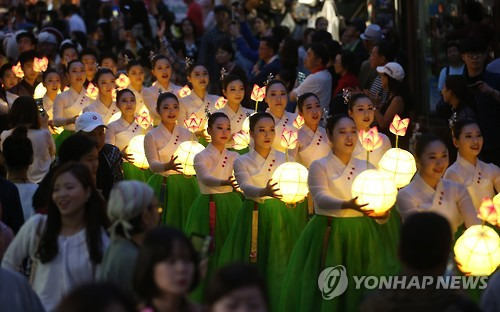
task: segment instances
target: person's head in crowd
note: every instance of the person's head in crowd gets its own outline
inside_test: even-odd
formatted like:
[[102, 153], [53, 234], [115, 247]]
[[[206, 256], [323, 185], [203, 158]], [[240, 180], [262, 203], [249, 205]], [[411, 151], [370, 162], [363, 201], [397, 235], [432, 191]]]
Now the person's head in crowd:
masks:
[[286, 107], [288, 99], [287, 89], [283, 82], [279, 80], [273, 80], [268, 83], [266, 87], [266, 92], [265, 101], [269, 107], [270, 110], [274, 116], [281, 117], [285, 112]]
[[365, 22], [358, 18], [348, 22], [343, 30], [341, 37], [341, 41], [343, 45], [348, 45], [353, 43], [360, 39], [360, 35], [365, 31], [366, 27]]
[[105, 210], [105, 204], [104, 200], [97, 190], [90, 173], [87, 167], [78, 163], [70, 162], [60, 166], [56, 169], [52, 178], [49, 194], [51, 195], [48, 207], [47, 220], [45, 228], [42, 232], [37, 250], [37, 254], [42, 263], [49, 263], [56, 257], [59, 251], [59, 246], [58, 239], [62, 229], [66, 226], [74, 227], [74, 223], [79, 224], [86, 230], [86, 242], [90, 260], [95, 265], [101, 263], [104, 251], [102, 238], [109, 223]]
[[302, 46], [305, 47], [309, 46], [311, 44], [313, 35], [314, 35], [315, 31], [315, 29], [309, 27], [305, 29], [302, 35]]
[[95, 183], [96, 179], [99, 162], [98, 147], [96, 142], [87, 136], [80, 134], [76, 134], [69, 137], [62, 143], [58, 152], [58, 159], [60, 164], [71, 162], [76, 162], [80, 163], [84, 165], [88, 168]]
[[464, 20], [468, 23], [479, 23], [484, 20], [485, 15], [485, 11], [483, 6], [480, 2], [476, 1], [466, 1], [464, 8]]
[[192, 87], [195, 92], [205, 93], [209, 83], [209, 76], [207, 68], [203, 65], [195, 63], [188, 66], [186, 72], [188, 80]]
[[112, 239], [118, 236], [127, 239], [133, 239], [139, 246], [146, 232], [156, 227], [159, 223], [162, 210], [158, 205], [152, 188], [143, 182], [135, 181], [121, 181], [112, 188], [107, 205], [107, 212], [111, 225], [109, 231]]
[[255, 143], [255, 149], [262, 150], [271, 150], [274, 139], [276, 134], [274, 117], [267, 112], [258, 112], [250, 116], [249, 121], [250, 135]]
[[393, 62], [389, 62], [382, 66], [377, 67], [376, 69], [378, 73], [381, 77], [382, 86], [383, 90], [387, 91], [390, 93], [396, 93], [395, 91], [401, 88], [402, 83], [405, 77], [405, 73], [402, 67], [397, 63]]
[[87, 81], [91, 81], [93, 80], [97, 70], [97, 53], [94, 49], [88, 48], [87, 49], [83, 49], [80, 55], [81, 59], [81, 60], [85, 66], [85, 69]]
[[181, 21], [180, 26], [181, 39], [182, 38], [191, 36], [195, 36], [197, 33], [196, 25], [194, 23], [190, 18], [185, 18]]
[[354, 121], [358, 130], [368, 130], [373, 122], [375, 117], [375, 109], [374, 105], [372, 101], [368, 96], [363, 93], [353, 94], [349, 100], [348, 107], [348, 114]]
[[170, 63], [166, 56], [158, 54], [153, 56], [151, 61], [152, 69], [151, 73], [155, 77], [157, 82], [162, 86], [166, 88], [169, 86], [172, 73], [172, 68]]
[[346, 114], [336, 114], [327, 118], [326, 130], [328, 138], [331, 143], [332, 150], [333, 154], [343, 161], [349, 161], [355, 148], [357, 141], [357, 129], [353, 119]]
[[77, 49], [75, 45], [72, 41], [68, 40], [64, 40], [59, 49], [59, 54], [61, 59], [61, 63], [62, 65], [67, 66], [71, 61], [76, 60], [77, 60], [79, 56], [78, 53]]
[[162, 123], [168, 129], [172, 129], [175, 127], [177, 119], [179, 115], [180, 111], [180, 106], [178, 98], [175, 94], [169, 92], [165, 92], [160, 94], [157, 101], [156, 111], [160, 115]]
[[379, 66], [383, 66], [389, 62], [392, 62], [395, 58], [396, 53], [395, 48], [390, 42], [385, 40], [381, 40], [375, 44], [371, 51], [369, 59], [371, 68], [374, 69]]
[[115, 76], [117, 72], [117, 63], [118, 61], [116, 55], [111, 52], [101, 53], [101, 59], [100, 57], [99, 63], [101, 67], [106, 68], [112, 71], [112, 72]]
[[6, 63], [0, 67], [0, 82], [3, 86], [3, 90], [8, 90], [12, 88], [18, 84], [19, 83], [19, 79], [14, 73], [12, 70], [13, 63]]
[[304, 124], [311, 130], [315, 131], [319, 125], [323, 115], [323, 110], [319, 99], [317, 95], [311, 92], [307, 92], [299, 96], [297, 100], [298, 114], [304, 118]]
[[41, 125], [40, 120], [40, 116], [38, 110], [37, 104], [33, 98], [29, 96], [21, 96], [14, 101], [12, 106], [8, 114], [9, 122], [11, 127], [14, 128], [18, 126], [24, 126], [30, 129], [40, 129]]
[[211, 138], [211, 144], [218, 148], [223, 148], [231, 138], [231, 123], [228, 116], [222, 112], [215, 112], [210, 115], [207, 122], [207, 131]]
[[259, 58], [267, 63], [272, 57], [278, 53], [279, 46], [279, 42], [273, 37], [267, 36], [269, 37], [262, 37], [259, 44], [258, 52]]
[[364, 46], [365, 48], [368, 52], [372, 51], [374, 45], [379, 41], [385, 38], [384, 37], [382, 30], [380, 26], [376, 24], [371, 24], [366, 27], [366, 28], [364, 32], [360, 35], [360, 37], [363, 41]]
[[269, 311], [269, 299], [265, 282], [255, 267], [247, 264], [230, 264], [218, 270], [209, 282], [205, 296], [205, 301], [209, 311], [214, 312], [247, 311], [264, 312]]
[[222, 40], [218, 42], [215, 57], [217, 64], [218, 64], [224, 67], [228, 65], [230, 62], [234, 61], [235, 55], [235, 53], [231, 40], [227, 39], [228, 40]]
[[159, 227], [150, 231], [146, 236], [140, 249], [133, 276], [133, 282], [134, 290], [141, 298], [145, 303], [154, 304], [154, 299], [168, 297], [176, 301], [180, 301], [180, 305], [179, 310], [184, 311], [189, 310], [189, 304], [187, 296], [197, 285], [200, 277], [198, 260], [198, 256], [193, 246], [187, 237], [180, 231], [176, 229], [167, 227]]
[[255, 33], [259, 36], [265, 35], [268, 31], [269, 27], [269, 19], [267, 15], [263, 14], [259, 14], [254, 18], [253, 23], [253, 29]]
[[86, 77], [85, 66], [80, 60], [73, 60], [68, 63], [66, 68], [66, 72], [69, 82], [69, 86], [75, 90], [76, 92], [80, 93], [84, 85]]
[[461, 48], [462, 58], [467, 68], [468, 73], [476, 75], [482, 72], [484, 68], [487, 55], [488, 46], [481, 38], [472, 36], [464, 39], [461, 44]]
[[477, 158], [482, 149], [484, 141], [480, 127], [477, 121], [471, 118], [468, 118], [457, 121], [454, 125], [452, 130], [453, 138], [453, 144], [458, 150], [459, 155], [470, 163], [472, 164], [476, 164]]
[[[402, 226], [399, 247], [399, 257], [402, 263], [404, 270], [412, 275], [420, 275], [441, 276], [445, 271], [452, 244], [452, 233], [450, 225], [446, 218], [438, 214], [431, 212], [416, 213], [409, 217]], [[421, 230], [425, 227], [425, 231]]]
[[121, 113], [121, 118], [128, 121], [130, 120], [134, 120], [135, 113], [136, 109], [136, 99], [135, 95], [131, 90], [127, 89], [123, 89], [117, 92], [116, 97], [116, 104], [119, 109]]
[[130, 60], [132, 61], [129, 61], [126, 68], [127, 76], [128, 76], [130, 81], [130, 85], [136, 90], [138, 91], [142, 91], [142, 88], [145, 77], [144, 67], [143, 66], [139, 61], [135, 60]]
[[297, 73], [294, 66], [294, 69], [285, 67], [285, 68], [282, 67], [280, 71], [278, 73], [275, 78], [278, 80], [282, 81], [285, 86], [288, 93], [292, 92], [296, 81], [297, 75]]
[[419, 175], [430, 185], [436, 185], [442, 177], [449, 164], [448, 150], [443, 140], [437, 136], [432, 134], [422, 134], [417, 140], [415, 147], [415, 156]]
[[446, 48], [446, 52], [448, 61], [451, 66], [458, 66], [462, 65], [462, 57], [459, 43], [455, 41], [452, 41], [447, 44]]
[[28, 137], [28, 129], [22, 125], [14, 129], [11, 135], [6, 138], [2, 143], [2, 153], [5, 164], [7, 168], [7, 177], [9, 180], [11, 176], [22, 177], [27, 178], [28, 169], [33, 162], [33, 148], [31, 140]]
[[229, 26], [230, 20], [231, 12], [226, 6], [222, 5], [216, 5], [214, 8], [214, 16], [217, 28], [221, 31], [223, 32], [227, 32]]
[[84, 112], [76, 119], [75, 124], [75, 131], [89, 137], [95, 141], [97, 145], [99, 151], [104, 147], [105, 141], [105, 128], [107, 128], [102, 119], [101, 115], [95, 112]]
[[469, 97], [469, 89], [466, 78], [461, 75], [449, 75], [446, 79], [441, 92], [444, 102], [450, 105], [454, 108], [457, 108], [459, 104], [464, 104], [468, 101]]
[[281, 25], [277, 26], [275, 26], [271, 29], [271, 33], [273, 34], [269, 35], [274, 38], [278, 45], [288, 36], [290, 35], [290, 30], [288, 27]]
[[326, 46], [328, 53], [329, 57], [329, 61], [327, 65], [330, 69], [334, 65], [337, 54], [341, 52], [342, 48], [339, 42], [331, 39], [325, 41], [324, 44]]
[[329, 23], [327, 19], [324, 17], [321, 16], [317, 18], [315, 22], [315, 29], [318, 31], [328, 31], [328, 27]]
[[113, 92], [116, 86], [115, 78], [115, 74], [110, 69], [106, 68], [100, 68], [96, 73], [93, 81], [94, 85], [98, 88], [99, 92], [99, 97], [101, 100], [108, 99], [112, 101], [113, 96]]
[[53, 101], [60, 90], [61, 86], [61, 80], [60, 75], [58, 71], [54, 69], [48, 68], [42, 75], [42, 81], [43, 85], [46, 89], [47, 94]]
[[117, 58], [117, 70], [120, 72], [126, 71], [126, 70], [128, 63], [136, 59], [133, 53], [133, 52], [127, 49], [126, 49], [119, 51]]
[[356, 57], [353, 52], [352, 52], [348, 50], [344, 50], [337, 54], [335, 59], [334, 66], [335, 72], [341, 76], [343, 76], [348, 73], [353, 73], [355, 72], [356, 62], [357, 62]]
[[19, 54], [20, 53], [21, 53], [35, 49], [37, 44], [37, 40], [33, 33], [29, 31], [24, 31], [18, 34], [17, 33], [16, 40]]
[[15, 21], [17, 24], [21, 24], [25, 22], [26, 20], [26, 7], [22, 4], [24, 3], [18, 3], [18, 4], [14, 9], [15, 17]]
[[329, 56], [328, 51], [324, 44], [316, 42], [313, 42], [309, 47], [307, 51], [306, 57], [304, 61], [304, 65], [310, 72], [315, 72], [326, 66], [329, 60]]
[[24, 80], [29, 83], [29, 84], [34, 85], [39, 74], [39, 72], [35, 71], [33, 65], [34, 65], [35, 57], [37, 57], [35, 50], [27, 50], [29, 51], [22, 52], [19, 56], [19, 61], [24, 74], [23, 80]]
[[40, 54], [47, 57], [53, 61], [57, 54], [57, 48], [58, 42], [56, 36], [52, 33], [48, 31], [43, 31], [42, 29], [42, 31], [38, 36], [38, 42], [37, 49]]
[[242, 79], [238, 76], [233, 74], [229, 74], [223, 79], [222, 84], [222, 90], [223, 94], [228, 101], [227, 105], [233, 108], [235, 107], [239, 107], [245, 96], [245, 87]]
[[327, 41], [332, 40], [333, 40], [332, 34], [325, 30], [316, 30], [312, 35], [311, 39], [311, 43], [316, 43], [314, 42], [323, 43]]
[[116, 285], [111, 283], [100, 282], [98, 283], [86, 284], [77, 287], [67, 294], [63, 298], [56, 308], [55, 312], [86, 312], [90, 311], [97, 312], [133, 312], [137, 311], [135, 307], [134, 302], [130, 295]]

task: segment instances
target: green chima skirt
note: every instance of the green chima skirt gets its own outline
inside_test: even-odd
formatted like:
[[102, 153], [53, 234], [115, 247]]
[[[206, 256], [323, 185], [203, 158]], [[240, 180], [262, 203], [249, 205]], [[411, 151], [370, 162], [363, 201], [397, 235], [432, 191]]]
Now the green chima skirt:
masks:
[[124, 175], [124, 180], [135, 180], [140, 181], [146, 183], [153, 174], [149, 169], [141, 169], [137, 167], [131, 163], [127, 161], [124, 161], [122, 167]]
[[68, 137], [69, 137], [74, 134], [75, 134], [75, 131], [65, 130], [63, 130], [57, 137], [55, 140], [56, 151], [58, 154], [60, 146]]
[[[358, 311], [358, 306], [361, 302], [364, 293], [363, 289], [356, 289], [353, 276], [372, 275], [378, 276], [387, 275], [386, 258], [380, 255], [384, 247], [379, 237], [379, 234], [371, 219], [367, 217], [358, 217], [340, 218], [315, 215], [309, 222], [296, 244], [291, 255], [282, 285], [278, 311], [343, 311], [347, 312]], [[344, 265], [348, 282], [347, 287], [341, 295], [327, 300], [329, 288], [324, 288], [320, 291], [318, 279], [323, 269]]]
[[382, 224], [377, 223], [374, 219], [370, 219], [373, 223], [379, 234], [379, 236], [384, 246], [383, 250], [386, 261], [386, 265], [388, 270], [388, 274], [393, 275], [399, 274], [401, 268], [398, 256], [398, 249], [400, 237], [401, 225], [401, 219], [398, 211], [395, 205], [390, 211], [390, 216], [386, 223]]
[[174, 174], [167, 177], [158, 174], [154, 174], [149, 179], [147, 184], [152, 187], [160, 203], [163, 207], [163, 212], [161, 218], [161, 224], [171, 226], [181, 230], [183, 230], [186, 223], [190, 208], [196, 197], [200, 194], [198, 184], [196, 178], [193, 176], [187, 177], [180, 174]]
[[190, 297], [197, 302], [201, 302], [205, 291], [206, 284], [211, 278], [216, 269], [216, 266], [220, 252], [239, 212], [242, 205], [242, 200], [240, 195], [234, 192], [219, 194], [202, 194], [198, 196], [191, 206], [184, 231], [188, 237], [195, 233], [204, 236], [212, 236], [212, 242], [209, 252], [209, 259], [207, 273], [205, 277]]

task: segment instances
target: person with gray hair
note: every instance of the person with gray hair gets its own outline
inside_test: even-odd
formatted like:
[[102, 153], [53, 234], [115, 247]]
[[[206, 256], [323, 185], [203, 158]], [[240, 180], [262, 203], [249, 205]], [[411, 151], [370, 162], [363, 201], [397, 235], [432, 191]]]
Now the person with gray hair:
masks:
[[158, 207], [154, 194], [153, 189], [144, 183], [137, 181], [121, 181], [112, 189], [110, 195], [107, 207], [107, 211], [111, 224], [109, 231], [111, 239], [111, 243], [104, 256], [102, 267], [99, 278], [117, 285], [128, 291], [132, 291], [132, 275], [139, 249], [147, 232], [157, 226], [160, 220], [161, 208]]

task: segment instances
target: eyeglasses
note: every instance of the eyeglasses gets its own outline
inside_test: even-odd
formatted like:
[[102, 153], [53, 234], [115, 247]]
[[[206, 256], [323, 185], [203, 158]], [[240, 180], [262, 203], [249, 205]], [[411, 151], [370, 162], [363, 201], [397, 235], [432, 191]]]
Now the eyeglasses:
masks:
[[467, 52], [466, 55], [467, 57], [472, 58], [478, 58], [482, 57], [485, 53], [483, 52], [477, 51], [475, 52]]

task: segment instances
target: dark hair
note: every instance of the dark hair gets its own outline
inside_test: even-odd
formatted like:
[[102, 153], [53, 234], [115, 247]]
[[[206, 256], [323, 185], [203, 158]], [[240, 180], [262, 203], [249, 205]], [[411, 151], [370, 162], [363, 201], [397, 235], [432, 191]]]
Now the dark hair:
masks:
[[[401, 260], [406, 264], [413, 269], [421, 270], [432, 269], [439, 265], [445, 265], [451, 250], [452, 238], [452, 231], [446, 218], [435, 213], [429, 212], [423, 212], [414, 214], [408, 218], [401, 228], [401, 238], [399, 246], [399, 252]], [[425, 227], [425, 231], [421, 230]]]
[[44, 83], [49, 74], [56, 73], [60, 78], [60, 74], [56, 69], [50, 68], [49, 68], [44, 72], [43, 72], [42, 76], [42, 80]]
[[272, 49], [274, 54], [277, 54], [279, 51], [279, 44], [278, 40], [274, 37], [270, 36], [265, 36], [260, 39], [260, 42], [264, 42], [265, 43], [267, 47]]
[[77, 54], [78, 54], [78, 51], [76, 45], [71, 42], [67, 42], [63, 44], [62, 45], [59, 49], [59, 55], [62, 59], [63, 58], [64, 52], [67, 49], [74, 49]]
[[261, 120], [267, 118], [271, 119], [273, 122], [274, 123], [275, 122], [274, 119], [271, 114], [270, 114], [266, 112], [257, 112], [250, 116], [249, 121], [249, 125], [250, 131], [254, 132], [256, 124]]
[[97, 53], [94, 49], [90, 48], [85, 48], [87, 49], [83, 49], [80, 54], [80, 59], [83, 59], [83, 56], [88, 55], [93, 55], [97, 62]]
[[69, 73], [69, 71], [72, 65], [76, 63], [80, 63], [84, 66], [85, 66], [83, 62], [81, 60], [77, 59], [70, 61], [67, 65], [66, 69], [66, 73]]
[[128, 49], [124, 49], [119, 52], [120, 53], [118, 54], [123, 56], [123, 58], [128, 58], [129, 62], [135, 60], [135, 56], [133, 52], [132, 51]]
[[329, 57], [330, 60], [334, 61], [337, 54], [341, 51], [342, 51], [342, 48], [339, 42], [331, 39], [329, 40], [324, 41], [324, 43], [328, 51]]
[[61, 164], [73, 161], [75, 162], [79, 162], [81, 158], [85, 155], [89, 154], [94, 148], [97, 149], [97, 143], [89, 137], [82, 134], [76, 134], [71, 136], [64, 140], [59, 149], [58, 153], [58, 157]]
[[33, 148], [31, 140], [27, 136], [28, 132], [27, 128], [23, 126], [19, 126], [12, 131], [11, 135], [6, 138], [3, 143], [3, 155], [7, 168], [19, 170], [20, 169], [27, 169], [33, 162]]
[[439, 137], [433, 134], [429, 133], [424, 133], [426, 134], [423, 134], [419, 137], [418, 138], [415, 145], [415, 155], [417, 160], [419, 160], [422, 156], [425, 150], [429, 144], [435, 141], [438, 141], [442, 143], [446, 146], [445, 142]]
[[120, 99], [124, 94], [128, 92], [129, 93], [131, 93], [134, 97], [135, 99], [135, 95], [134, 92], [127, 88], [117, 91], [116, 97], [116, 101], [117, 105]]
[[0, 68], [0, 79], [3, 79], [5, 74], [6, 74], [6, 72], [10, 70], [11, 72], [12, 70], [12, 68], [13, 64], [11, 63], [7, 63], [3, 65]]
[[229, 16], [231, 13], [231, 11], [226, 6], [222, 5], [216, 5], [213, 10], [214, 14], [216, 14], [220, 12], [226, 12]]
[[8, 114], [9, 122], [12, 128], [23, 125], [28, 127], [31, 129], [40, 129], [41, 126], [39, 118], [39, 114], [36, 102], [32, 97], [28, 96], [20, 96], [14, 101], [12, 106]]
[[352, 94], [349, 100], [348, 105], [348, 110], [352, 111], [353, 108], [356, 102], [361, 99], [365, 99], [365, 98], [370, 100], [371, 103], [371, 100], [366, 94], [362, 93], [354, 93], [356, 94]]
[[348, 50], [344, 50], [337, 54], [341, 56], [341, 65], [347, 72], [354, 73], [355, 71], [356, 66], [357, 62], [356, 57], [353, 52], [352, 52]]
[[166, 56], [162, 54], [155, 54], [151, 59], [151, 65], [153, 70], [155, 66], [158, 61], [163, 59], [167, 61], [170, 65], [170, 62]]
[[265, 14], [257, 13], [257, 14], [254, 19], [253, 21], [254, 23], [256, 19], [261, 19], [264, 23], [269, 24], [269, 17]]
[[167, 99], [174, 99], [178, 104], [179, 102], [179, 101], [177, 97], [174, 93], [169, 92], [165, 92], [160, 94], [157, 100], [156, 107], [157, 112], [159, 113], [160, 111], [160, 107], [162, 102]]
[[135, 292], [147, 302], [161, 294], [157, 286], [154, 277], [155, 266], [159, 263], [171, 258], [175, 256], [174, 252], [177, 245], [189, 254], [189, 259], [194, 265], [194, 274], [192, 282], [190, 286], [190, 290], [194, 290], [199, 281], [198, 256], [194, 248], [189, 240], [182, 232], [177, 229], [168, 227], [159, 227], [150, 231], [147, 235], [139, 252], [134, 270], [132, 282]]
[[105, 53], [101, 53], [101, 56], [99, 60], [99, 64], [103, 65], [102, 64], [103, 60], [108, 59], [112, 59], [115, 64], [119, 61], [117, 61], [117, 57], [114, 53], [110, 52], [103, 52]]
[[217, 112], [210, 114], [210, 115], [208, 119], [207, 124], [208, 128], [211, 128], [215, 122], [218, 118], [225, 118], [229, 120], [229, 118], [225, 113], [221, 112]]
[[480, 22], [484, 19], [485, 13], [483, 5], [479, 2], [475, 1], [466, 1], [464, 9], [464, 11], [466, 15], [471, 21], [476, 22]]
[[469, 94], [468, 86], [467, 81], [465, 77], [461, 75], [450, 75], [445, 79], [445, 84], [446, 88], [450, 90], [459, 100], [463, 105], [468, 100]]
[[325, 20], [328, 22], [328, 19], [322, 16], [320, 16], [316, 18], [315, 23], [315, 27], [317, 27], [318, 23], [320, 22], [318, 21]]
[[286, 86], [284, 82], [280, 80], [276, 79], [274, 80], [273, 80], [267, 83], [266, 88], [266, 97], [268, 94], [269, 90], [272, 86], [277, 84], [281, 84], [285, 89], [286, 91]]
[[218, 270], [209, 282], [205, 295], [205, 301], [208, 306], [211, 307], [218, 301], [236, 290], [251, 287], [258, 288], [263, 298], [267, 308], [269, 307], [269, 299], [265, 282], [258, 271], [254, 266], [247, 264], [233, 263], [235, 264], [230, 264]]
[[315, 31], [311, 39], [311, 42], [321, 43], [332, 40], [332, 36], [328, 31], [324, 30], [315, 30]]
[[23, 31], [25, 32], [22, 32], [17, 35], [16, 36], [16, 42], [19, 43], [20, 39], [23, 38], [29, 38], [31, 42], [31, 44], [35, 45], [37, 44], [37, 40], [35, 36], [32, 32], [28, 31]]
[[36, 52], [33, 50], [28, 50], [30, 51], [25, 51], [20, 54], [18, 60], [20, 63], [22, 68], [26, 63], [30, 62], [33, 62], [35, 58], [36, 57], [38, 56]]
[[463, 128], [469, 125], [476, 124], [479, 128], [479, 124], [477, 120], [470, 118], [466, 118], [464, 119], [460, 119], [456, 122], [454, 123], [452, 131], [454, 138], [458, 140], [463, 130]]
[[470, 36], [466, 38], [461, 42], [461, 49], [460, 49], [462, 53], [473, 52], [479, 52], [484, 53], [488, 50], [488, 46], [486, 42], [479, 37], [474, 36]]
[[[82, 185], [86, 189], [91, 189], [91, 194], [86, 203], [84, 213], [86, 232], [86, 241], [90, 260], [95, 264], [101, 263], [103, 255], [103, 249], [102, 235], [109, 224], [104, 200], [95, 187], [90, 171], [85, 165], [73, 162], [69, 162], [58, 167], [54, 173], [51, 181], [50, 194], [54, 193], [54, 186], [58, 177], [67, 172], [71, 173]], [[45, 227], [41, 236], [37, 252], [37, 256], [42, 263], [48, 263], [56, 257], [59, 251], [58, 240], [62, 225], [61, 214], [51, 195], [48, 207], [47, 219]]]
[[192, 20], [192, 19], [185, 17], [187, 18], [182, 19], [180, 23], [179, 24], [179, 29], [182, 36], [181, 37], [185, 36], [184, 35], [183, 29], [182, 27], [182, 23], [183, 25], [185, 21], [189, 22], [193, 30], [193, 35], [197, 36], [196, 35], [198, 31], [197, 28], [195, 24]]
[[222, 84], [222, 88], [223, 90], [227, 90], [228, 85], [233, 82], [238, 80], [242, 82], [243, 84], [243, 79], [239, 76], [235, 74], [232, 74], [230, 73], [223, 79]]
[[345, 118], [349, 119], [352, 121], [353, 119], [348, 115], [344, 113], [340, 113], [332, 116], [328, 116], [326, 125], [326, 129], [327, 133], [331, 136], [333, 135], [333, 131], [337, 123], [341, 120]]
[[[315, 30], [316, 29], [310, 27], [306, 28], [303, 32], [302, 36], [302, 40], [305, 40], [309, 35], [310, 34], [315, 32]], [[303, 41], [302, 43], [304, 43]]]
[[130, 72], [131, 68], [135, 66], [139, 66], [143, 67], [143, 65], [137, 60], [132, 60], [127, 63], [126, 67], [127, 75]]
[[115, 76], [111, 69], [105, 68], [99, 68], [96, 73], [93, 80], [94, 85], [98, 85], [99, 78], [104, 75], [107, 74], [111, 74], [115, 79]]
[[328, 63], [329, 59], [329, 55], [328, 51], [326, 47], [323, 43], [315, 42], [314, 42], [310, 44], [309, 47], [312, 51], [314, 54], [316, 58], [320, 58], [322, 65], [324, 66]]
[[208, 74], [208, 71], [205, 65], [204, 65], [200, 63], [196, 62], [192, 64], [188, 66], [187, 66], [186, 70], [186, 74], [188, 77], [191, 76], [191, 75], [193, 71], [196, 67], [201, 66], [206, 69]]
[[89, 311], [98, 312], [107, 312], [111, 306], [115, 307], [117, 305], [121, 307], [120, 311], [133, 312], [137, 311], [131, 296], [116, 285], [108, 282], [98, 282], [100, 283], [86, 284], [75, 288], [68, 294], [64, 296], [62, 300], [58, 305], [55, 311], [58, 312], [85, 312]]
[[458, 49], [460, 53], [461, 49], [460, 44], [456, 41], [449, 41], [448, 43], [447, 41], [446, 47], [446, 51], [450, 48], [454, 47]]
[[386, 40], [380, 40], [373, 46], [377, 47], [377, 52], [380, 56], [384, 56], [387, 62], [393, 62], [396, 56], [396, 50], [392, 43]]
[[[284, 38], [290, 35], [290, 30], [287, 26], [280, 25], [272, 27], [271, 31], [272, 33], [272, 38], [274, 38], [277, 48], [279, 48], [279, 44], [281, 43]], [[276, 52], [278, 51], [277, 49]]]
[[219, 49], [223, 50], [227, 52], [231, 55], [231, 61], [233, 61], [235, 57], [235, 51], [230, 40], [226, 38], [227, 39], [222, 39], [218, 41], [216, 45], [217, 49]]
[[303, 108], [305, 100], [311, 97], [313, 97], [320, 102], [320, 100], [318, 96], [315, 93], [311, 92], [306, 92], [298, 97], [297, 102], [298, 109], [301, 113], [303, 110]]

